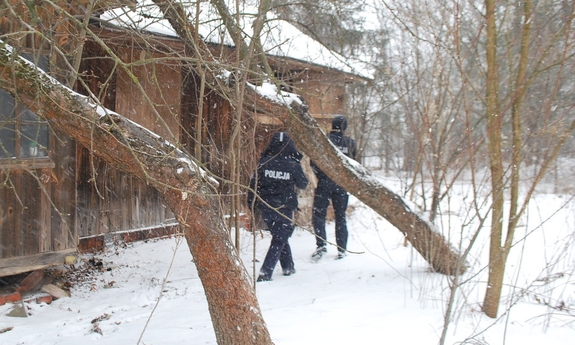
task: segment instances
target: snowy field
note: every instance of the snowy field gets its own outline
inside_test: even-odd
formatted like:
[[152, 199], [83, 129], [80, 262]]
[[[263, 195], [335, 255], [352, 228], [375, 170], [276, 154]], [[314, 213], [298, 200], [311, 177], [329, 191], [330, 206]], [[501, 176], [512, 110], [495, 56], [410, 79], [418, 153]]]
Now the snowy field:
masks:
[[[355, 251], [342, 260], [334, 260], [337, 252], [333, 246], [319, 263], [312, 263], [310, 258], [315, 246], [314, 237], [306, 229], [297, 228], [291, 242], [298, 273], [285, 278], [277, 266], [272, 282], [256, 284], [260, 306], [275, 345], [404, 344], [437, 345], [444, 326], [444, 315], [449, 294], [449, 277], [429, 272], [427, 263], [409, 246], [404, 246], [402, 234], [379, 216], [351, 197], [352, 211], [348, 219], [350, 232], [348, 249]], [[70, 298], [59, 299], [50, 304], [27, 304], [30, 316], [26, 318], [7, 317], [12, 305], [0, 306], [0, 329], [11, 329], [0, 334], [0, 345], [47, 344], [71, 345], [99, 343], [113, 345], [136, 344], [156, 345], [171, 344], [216, 344], [203, 290], [186, 243], [177, 237], [111, 248], [95, 257], [103, 263], [103, 272], [93, 279], [76, 285]], [[486, 233], [480, 239], [468, 261], [471, 265], [455, 298], [455, 310], [448, 328], [446, 344], [575, 345], [575, 305], [573, 200], [568, 196], [539, 194], [532, 204], [516, 238], [526, 238], [514, 247], [507, 269], [506, 285], [498, 319], [489, 319], [479, 311], [485, 293], [487, 244]], [[241, 254], [248, 271], [253, 274], [253, 235], [242, 230]], [[264, 258], [270, 238], [268, 233], [256, 236], [256, 271]], [[459, 222], [444, 220], [442, 227], [446, 233], [459, 234]], [[333, 223], [328, 223], [328, 240], [334, 240]], [[462, 218], [454, 208], [451, 218]], [[82, 257], [83, 266], [90, 257]]]

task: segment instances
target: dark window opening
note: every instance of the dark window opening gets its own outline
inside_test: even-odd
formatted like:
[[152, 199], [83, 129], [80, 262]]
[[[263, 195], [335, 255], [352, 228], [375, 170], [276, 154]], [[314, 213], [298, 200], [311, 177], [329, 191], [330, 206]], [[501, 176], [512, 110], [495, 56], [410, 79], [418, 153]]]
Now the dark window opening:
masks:
[[[4, 90], [0, 89], [0, 160], [28, 160], [48, 157], [49, 130], [47, 122], [39, 117], [23, 105], [17, 102], [15, 98], [9, 93]], [[47, 70], [48, 62], [46, 57], [40, 59], [37, 63], [43, 70]], [[31, 54], [22, 54], [23, 57], [33, 62]]]

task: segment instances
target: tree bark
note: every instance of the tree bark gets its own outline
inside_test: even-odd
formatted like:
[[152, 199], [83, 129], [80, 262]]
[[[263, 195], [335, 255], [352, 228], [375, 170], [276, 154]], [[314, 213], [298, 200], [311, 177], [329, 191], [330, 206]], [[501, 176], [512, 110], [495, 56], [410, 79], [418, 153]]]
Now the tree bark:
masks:
[[195, 164], [191, 158], [146, 129], [113, 112], [107, 112], [90, 101], [58, 83], [54, 82], [18, 57], [11, 56], [6, 47], [0, 48], [0, 87], [14, 95], [30, 109], [49, 122], [50, 126], [65, 133], [86, 147], [94, 147], [93, 153], [101, 157], [120, 170], [138, 177], [155, 187], [163, 196], [182, 226], [204, 288], [218, 344], [272, 344], [248, 275], [230, 240], [223, 223], [223, 216], [219, 208], [218, 195], [212, 184], [218, 184]]
[[499, 113], [497, 98], [497, 86], [499, 82], [496, 69], [498, 64], [496, 57], [496, 47], [497, 35], [495, 26], [494, 3], [486, 0], [486, 8], [488, 12], [488, 28], [487, 32], [488, 46], [487, 62], [488, 66], [487, 91], [487, 101], [489, 132], [489, 144], [494, 204], [493, 210], [492, 229], [490, 247], [488, 283], [483, 305], [483, 310], [486, 315], [493, 318], [497, 317], [502, 292], [505, 268], [506, 263], [513, 241], [518, 219], [521, 214], [518, 206], [519, 202], [520, 167], [522, 163], [521, 150], [523, 149], [521, 108], [527, 88], [526, 74], [529, 56], [529, 47], [531, 28], [531, 18], [532, 4], [531, 0], [524, 0], [523, 5], [523, 20], [521, 45], [515, 90], [515, 95], [512, 105], [511, 117], [513, 142], [512, 149], [509, 220], [507, 224], [507, 233], [504, 243], [502, 243], [503, 223], [503, 200], [504, 196], [503, 173], [501, 151], [501, 120], [490, 115]]
[[488, 128], [488, 150], [492, 189], [492, 211], [490, 240], [488, 281], [483, 306], [483, 310], [487, 316], [494, 318], [497, 314], [502, 286], [506, 253], [501, 246], [503, 227], [504, 189], [504, 177], [501, 148], [502, 144], [501, 130], [502, 120], [498, 103], [498, 79], [496, 49], [497, 37], [495, 19], [495, 0], [486, 0], [487, 43], [486, 52], [487, 71], [486, 86], [486, 113]]

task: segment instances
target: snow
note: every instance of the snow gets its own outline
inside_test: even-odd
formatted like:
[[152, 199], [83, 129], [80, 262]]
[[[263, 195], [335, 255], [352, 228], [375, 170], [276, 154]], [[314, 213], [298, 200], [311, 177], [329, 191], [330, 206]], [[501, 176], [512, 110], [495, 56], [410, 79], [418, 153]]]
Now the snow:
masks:
[[[306, 229], [298, 228], [290, 241], [298, 273], [284, 277], [277, 266], [272, 282], [256, 283], [256, 292], [264, 318], [276, 345], [325, 344], [403, 344], [438, 345], [449, 294], [449, 277], [429, 271], [427, 264], [411, 246], [404, 246], [402, 234], [352, 196], [350, 204], [348, 257], [335, 261], [337, 250], [332, 246], [321, 262], [312, 263], [310, 257], [315, 247], [314, 237]], [[26, 303], [30, 316], [21, 318], [7, 316], [13, 305], [0, 306], [0, 329], [13, 328], [0, 335], [0, 345], [27, 344], [41, 345], [48, 344], [68, 345], [102, 343], [111, 345], [130, 344], [216, 344], [204, 292], [185, 240], [181, 237], [109, 247], [93, 257], [102, 260], [104, 270], [93, 279], [75, 285], [71, 291], [71, 297], [55, 300], [51, 305]], [[571, 196], [539, 193], [530, 205], [529, 217], [525, 217], [507, 266], [506, 283], [498, 319], [490, 319], [480, 312], [486, 280], [487, 235], [481, 236], [470, 258], [471, 268], [462, 278], [464, 282], [455, 300], [455, 311], [448, 329], [446, 344], [482, 344], [563, 345], [572, 344], [575, 335], [573, 309], [575, 302], [573, 272], [574, 203]], [[240, 255], [250, 275], [256, 274], [268, 248], [271, 235], [256, 233], [256, 262], [254, 271], [252, 253], [253, 234], [241, 229]], [[442, 230], [447, 234], [457, 233], [458, 210], [464, 209], [463, 198], [453, 197], [461, 208], [451, 207], [451, 228]], [[399, 189], [399, 182], [386, 177], [385, 182], [393, 191]], [[328, 240], [334, 241], [334, 223], [328, 224]], [[87, 255], [76, 265], [84, 267], [92, 256]], [[564, 302], [563, 310], [554, 307]]]
[[[338, 70], [371, 79], [373, 78], [373, 73], [364, 64], [354, 63], [342, 56], [330, 50], [289, 23], [268, 12], [266, 16], [266, 21], [260, 38], [265, 52], [271, 56], [286, 57]], [[134, 11], [127, 7], [118, 8], [106, 12], [101, 15], [101, 19], [117, 26], [145, 31], [168, 36], [177, 37], [177, 33], [173, 29], [167, 20], [163, 19], [160, 10], [150, 1], [139, 1]], [[201, 37], [208, 43], [236, 46], [225, 29], [219, 15], [213, 6], [207, 2], [200, 3], [199, 24], [198, 29]], [[249, 39], [253, 34], [253, 22], [258, 12], [257, 3], [252, 1], [242, 1], [240, 9], [240, 24], [245, 41], [249, 44]], [[187, 2], [182, 2], [189, 14], [189, 18], [193, 22], [196, 17], [196, 2]], [[235, 9], [235, 2], [229, 2], [227, 6], [233, 18], [236, 18]]]
[[257, 85], [246, 83], [248, 87], [252, 88], [253, 90], [264, 98], [266, 98], [273, 102], [277, 104], [285, 105], [291, 108], [293, 104], [294, 105], [301, 105], [302, 101], [297, 94], [283, 91], [277, 89], [276, 85], [275, 85], [268, 81], [264, 81], [261, 85]]

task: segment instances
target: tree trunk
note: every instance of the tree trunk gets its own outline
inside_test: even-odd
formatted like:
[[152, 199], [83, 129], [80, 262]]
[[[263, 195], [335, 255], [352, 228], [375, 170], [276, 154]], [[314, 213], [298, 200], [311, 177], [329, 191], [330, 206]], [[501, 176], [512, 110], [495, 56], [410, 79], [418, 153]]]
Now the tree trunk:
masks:
[[512, 245], [518, 219], [521, 214], [518, 207], [519, 199], [520, 167], [522, 162], [521, 151], [523, 149], [521, 109], [527, 88], [526, 74], [529, 55], [529, 43], [530, 39], [532, 2], [527, 0], [523, 4], [523, 19], [521, 49], [511, 115], [513, 144], [512, 151], [509, 220], [507, 224], [507, 235], [504, 243], [502, 245], [503, 219], [503, 207], [504, 189], [501, 150], [501, 119], [490, 116], [499, 112], [497, 101], [497, 91], [498, 78], [496, 69], [498, 64], [495, 53], [497, 36], [495, 25], [494, 3], [488, 0], [486, 4], [488, 23], [487, 28], [488, 51], [487, 60], [488, 67], [487, 90], [487, 101], [489, 132], [489, 144], [494, 202], [490, 248], [488, 284], [483, 305], [483, 310], [486, 315], [493, 318], [497, 317], [503, 285], [506, 262]]
[[223, 223], [223, 216], [219, 208], [218, 195], [212, 185], [218, 183], [211, 179], [186, 155], [147, 130], [115, 113], [102, 114], [102, 109], [93, 104], [86, 98], [73, 93], [62, 85], [53, 82], [21, 59], [12, 57], [5, 46], [0, 51], [0, 87], [16, 96], [30, 109], [48, 121], [51, 127], [65, 133], [86, 147], [93, 147], [95, 155], [100, 156], [120, 170], [138, 177], [155, 187], [163, 196], [185, 231], [186, 238], [203, 284], [218, 344], [272, 344], [248, 275], [230, 240]]
[[492, 209], [489, 262], [488, 282], [483, 307], [485, 314], [490, 317], [496, 317], [501, 293], [506, 257], [506, 252], [501, 246], [503, 226], [504, 188], [501, 146], [501, 132], [502, 120], [498, 104], [498, 79], [496, 49], [495, 0], [486, 0], [487, 42], [486, 54], [487, 58], [486, 101], [486, 113], [488, 128], [488, 149], [492, 189]]
[[466, 264], [445, 238], [436, 230], [432, 224], [421, 217], [405, 203], [403, 199], [392, 192], [376, 179], [361, 165], [347, 158], [333, 146], [315, 121], [307, 111], [306, 107], [292, 104], [292, 108], [300, 111], [297, 116], [285, 114], [282, 118], [299, 149], [306, 153], [328, 176], [382, 216], [402, 232], [413, 246], [430, 264], [433, 270], [440, 273], [453, 275], [462, 274], [467, 268]]

